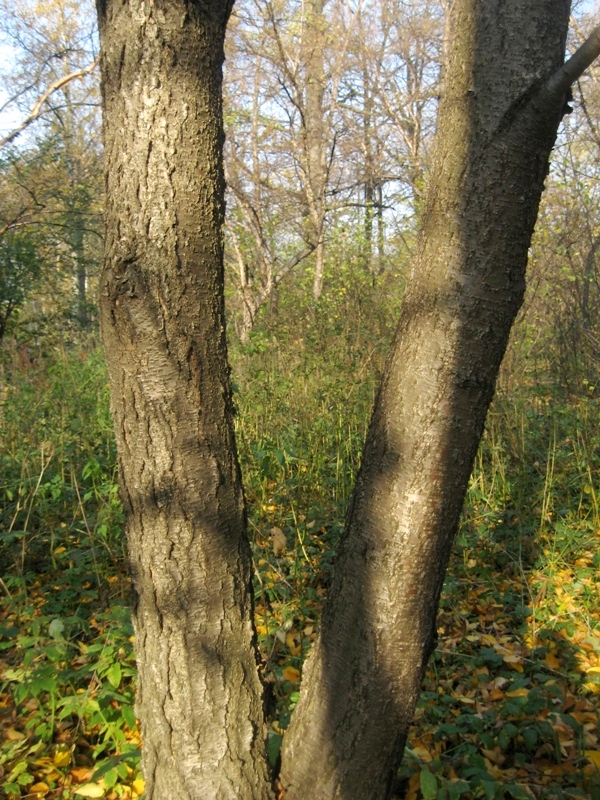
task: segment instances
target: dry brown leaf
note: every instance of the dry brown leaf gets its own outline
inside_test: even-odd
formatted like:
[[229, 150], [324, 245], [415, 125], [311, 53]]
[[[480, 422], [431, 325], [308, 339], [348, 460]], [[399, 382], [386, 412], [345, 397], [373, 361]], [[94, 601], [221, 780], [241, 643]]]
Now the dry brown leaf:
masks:
[[272, 540], [273, 553], [277, 557], [285, 553], [287, 546], [287, 540], [285, 535], [281, 528], [277, 527], [273, 527], [270, 531], [271, 540]]

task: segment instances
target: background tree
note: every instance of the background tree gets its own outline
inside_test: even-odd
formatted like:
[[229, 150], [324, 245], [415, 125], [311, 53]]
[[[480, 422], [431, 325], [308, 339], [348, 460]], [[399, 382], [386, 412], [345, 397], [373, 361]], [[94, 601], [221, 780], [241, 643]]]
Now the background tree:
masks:
[[9, 98], [4, 108], [19, 110], [25, 121], [4, 139], [15, 143], [15, 135], [36, 120], [36, 137], [42, 145], [34, 144], [46, 158], [46, 185], [53, 184], [53, 192], [46, 192], [43, 206], [35, 220], [35, 225], [44, 227], [46, 240], [53, 239], [56, 254], [55, 265], [67, 287], [67, 313], [82, 327], [86, 327], [95, 304], [88, 296], [88, 283], [100, 255], [100, 230], [102, 157], [99, 145], [99, 104], [97, 79], [94, 74], [96, 50], [93, 6], [62, 0], [50, 3], [25, 1], [2, 4], [2, 33], [12, 49], [13, 61], [3, 76], [4, 89]]
[[40, 142], [34, 147], [16, 152], [5, 149], [0, 164], [0, 247], [2, 253], [2, 306], [0, 330], [2, 339], [7, 332], [9, 323], [13, 328], [19, 313], [29, 298], [35, 295], [41, 284], [45, 284], [45, 296], [51, 298], [56, 285], [50, 266], [52, 261], [48, 247], [50, 239], [47, 230], [41, 223], [54, 192], [54, 187], [47, 172], [49, 144]]
[[21, 237], [14, 232], [10, 235], [4, 234], [0, 240], [0, 342], [4, 337], [10, 320], [23, 304], [27, 295], [35, 286], [40, 270], [33, 243], [26, 237]]
[[[557, 143], [533, 247], [530, 269], [531, 291], [515, 335], [516, 352], [525, 352], [545, 377], [548, 359], [550, 363], [550, 379], [574, 392], [580, 391], [584, 380], [589, 386], [596, 383], [599, 332], [597, 326], [599, 293], [598, 257], [599, 209], [595, 167], [600, 140], [595, 122], [598, 97], [598, 67], [593, 65], [574, 87], [574, 97]], [[580, 26], [576, 25], [572, 35], [573, 49], [583, 40]]]
[[[406, 254], [414, 242], [417, 197], [422, 195], [427, 148], [434, 127], [442, 20], [437, 4], [400, 3], [382, 9], [379, 4], [362, 3], [355, 7], [344, 0], [326, 3], [316, 16], [307, 6], [290, 3], [258, 4], [244, 0], [236, 5], [229, 30], [227, 67], [225, 72], [226, 166], [230, 195], [227, 228], [229, 273], [241, 303], [230, 302], [229, 312], [243, 338], [256, 323], [260, 309], [285, 279], [296, 298], [291, 302], [309, 307], [323, 291], [325, 268], [338, 285], [348, 283], [338, 266], [356, 261], [357, 275], [348, 282], [358, 285], [366, 273], [373, 279], [384, 270], [401, 272]], [[377, 259], [366, 255], [376, 246]], [[377, 225], [376, 245], [371, 230]]]
[[298, 211], [298, 194], [293, 177], [292, 159], [285, 137], [285, 126], [277, 111], [281, 100], [275, 82], [275, 76], [264, 53], [274, 45], [269, 40], [270, 29], [259, 8], [246, 10], [242, 5], [233, 17], [228, 40], [228, 58], [230, 62], [225, 89], [225, 117], [229, 130], [226, 142], [226, 176], [230, 195], [227, 232], [230, 243], [228, 254], [241, 307], [241, 320], [233, 319], [244, 342], [257, 321], [257, 313], [266, 302], [272, 305], [276, 291], [283, 279], [313, 251], [314, 247], [307, 242], [303, 230], [302, 218]]

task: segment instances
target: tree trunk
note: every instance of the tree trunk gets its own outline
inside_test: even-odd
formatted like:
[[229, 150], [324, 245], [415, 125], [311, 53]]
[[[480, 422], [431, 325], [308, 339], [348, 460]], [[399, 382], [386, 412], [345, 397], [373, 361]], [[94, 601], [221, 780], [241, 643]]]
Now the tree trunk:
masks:
[[307, 0], [306, 7], [305, 60], [306, 78], [304, 120], [306, 143], [306, 154], [308, 199], [312, 229], [311, 233], [312, 243], [315, 249], [315, 273], [313, 283], [313, 301], [317, 304], [323, 291], [324, 273], [324, 252], [323, 229], [325, 214], [325, 192], [326, 172], [324, 160], [324, 112], [323, 108], [324, 90], [324, 51], [325, 35], [324, 0]]
[[361, 469], [336, 562], [334, 582], [325, 609], [320, 636], [305, 667], [301, 697], [283, 744], [281, 780], [288, 800], [377, 800], [390, 797], [428, 657], [435, 645], [435, 622], [440, 592], [469, 477], [512, 323], [523, 298], [527, 255], [550, 154], [562, 112], [566, 86], [556, 76], [563, 60], [570, 2], [553, 0], [506, 0], [502, 3], [455, 0], [450, 11], [450, 48], [439, 112], [436, 150], [418, 248], [398, 328], [369, 431]]
[[315, 249], [315, 273], [313, 281], [313, 298], [315, 305], [319, 301], [322, 294], [324, 281], [324, 242], [322, 238], [317, 241]]
[[269, 797], [261, 685], [257, 671], [252, 602], [252, 572], [239, 470], [235, 452], [223, 304], [223, 201], [221, 92], [224, 32], [232, 2], [175, 0], [98, 0], [102, 53], [102, 79], [107, 177], [106, 253], [100, 288], [102, 334], [109, 371], [134, 597], [133, 611], [139, 679], [137, 708], [142, 727], [146, 797], [150, 800], [256, 800]]
[[77, 286], [77, 319], [80, 326], [84, 329], [88, 327], [90, 321], [88, 310], [87, 287], [87, 274], [85, 252], [83, 228], [83, 222], [80, 215], [71, 215], [73, 220], [73, 230], [72, 234], [73, 252], [75, 263]]
[[377, 275], [381, 275], [383, 271], [385, 262], [385, 232], [384, 209], [383, 182], [377, 183], [377, 201], [376, 205], [377, 213]]
[[[367, 271], [374, 280], [376, 272], [373, 268], [373, 226], [375, 203], [375, 191], [377, 183], [375, 177], [373, 129], [373, 109], [374, 103], [370, 77], [369, 65], [365, 48], [360, 50], [363, 98], [362, 117], [362, 154], [364, 161], [364, 201], [365, 205], [364, 220], [364, 263]], [[362, 28], [362, 14], [358, 23], [361, 30], [361, 39], [365, 37]]]

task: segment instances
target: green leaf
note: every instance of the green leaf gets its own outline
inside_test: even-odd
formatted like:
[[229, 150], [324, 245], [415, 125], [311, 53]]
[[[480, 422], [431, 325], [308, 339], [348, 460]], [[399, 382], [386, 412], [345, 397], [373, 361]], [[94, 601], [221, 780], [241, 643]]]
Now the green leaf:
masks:
[[124, 719], [127, 725], [131, 730], [135, 730], [136, 726], [136, 717], [134, 709], [131, 705], [123, 704], [121, 708], [121, 712]]
[[494, 800], [496, 797], [496, 793], [497, 785], [494, 781], [481, 780], [481, 785], [485, 793], [487, 800]]
[[17, 779], [17, 783], [21, 786], [26, 786], [33, 782], [34, 779], [32, 775], [24, 771]]
[[539, 738], [538, 733], [535, 727], [532, 726], [525, 728], [522, 732], [523, 741], [528, 751], [533, 750], [537, 743]]
[[9, 668], [4, 671], [3, 676], [4, 680], [19, 682], [23, 681], [25, 675], [24, 670], [20, 669], [15, 669]]
[[505, 785], [505, 788], [513, 798], [516, 798], [516, 800], [531, 800], [532, 795], [523, 787], [516, 784], [512, 785]]
[[19, 775], [24, 772], [27, 768], [27, 761], [19, 761], [13, 768], [11, 772], [10, 778], [15, 779]]
[[267, 751], [269, 762], [272, 767], [275, 767], [280, 752], [282, 741], [282, 735], [275, 733], [269, 733], [267, 744]]
[[119, 774], [115, 768], [111, 768], [105, 772], [104, 777], [104, 783], [107, 788], [112, 788], [117, 782], [119, 778]]
[[118, 688], [121, 681], [121, 667], [120, 663], [116, 662], [107, 670], [106, 675], [107, 679], [115, 689]]
[[437, 779], [429, 770], [423, 769], [420, 774], [420, 781], [421, 791], [425, 800], [434, 800], [437, 796], [438, 790]]
[[470, 791], [470, 786], [466, 781], [462, 780], [447, 783], [446, 787], [448, 791], [450, 798], [458, 797], [466, 792]]
[[58, 685], [56, 678], [47, 675], [43, 675], [31, 681], [30, 688], [33, 695], [37, 696], [39, 693], [44, 691], [50, 693], [57, 691]]
[[64, 622], [60, 618], [56, 618], [51, 621], [48, 630], [49, 636], [54, 639], [62, 639], [65, 628]]

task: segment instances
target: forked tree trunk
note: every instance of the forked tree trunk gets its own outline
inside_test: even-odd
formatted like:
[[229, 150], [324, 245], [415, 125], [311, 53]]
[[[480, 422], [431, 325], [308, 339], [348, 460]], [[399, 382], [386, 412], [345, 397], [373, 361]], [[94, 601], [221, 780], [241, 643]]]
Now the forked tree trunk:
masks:
[[289, 800], [378, 800], [389, 797], [420, 691], [424, 668], [435, 643], [435, 620], [441, 588], [469, 477], [512, 324], [523, 297], [528, 249], [569, 80], [558, 72], [563, 61], [569, 13], [567, 0], [454, 0], [450, 12], [450, 48], [439, 112], [437, 144], [418, 248], [395, 339], [375, 408], [318, 641], [305, 667], [300, 700], [283, 743], [281, 780]]
[[[252, 624], [251, 564], [231, 417], [231, 399], [224, 332], [222, 227], [223, 211], [221, 76], [224, 31], [232, 0], [97, 0], [102, 46], [102, 76], [107, 167], [106, 256], [100, 290], [102, 332], [109, 370], [133, 583], [139, 694], [148, 800], [261, 800], [270, 796], [264, 750], [264, 730]], [[374, 413], [319, 638], [305, 672], [300, 702], [284, 741], [281, 777], [287, 800], [382, 800], [389, 797], [435, 634], [435, 620], [440, 591], [469, 476], [510, 328], [523, 296], [527, 252], [566, 89], [600, 50], [600, 26], [585, 53], [561, 69], [569, 12], [569, 0], [453, 0], [450, 15], [450, 49], [440, 113], [437, 147], [417, 255], [396, 337]]]
[[98, 0], [102, 53], [102, 77], [107, 175], [106, 258], [100, 288], [102, 334], [109, 370], [134, 597], [134, 619], [139, 680], [137, 707], [142, 729], [147, 800], [257, 800], [271, 796], [267, 775], [261, 687], [257, 671], [253, 626], [251, 557], [246, 534], [244, 507], [233, 433], [223, 305], [223, 200], [221, 90], [224, 33], [231, 3], [224, 0]]

